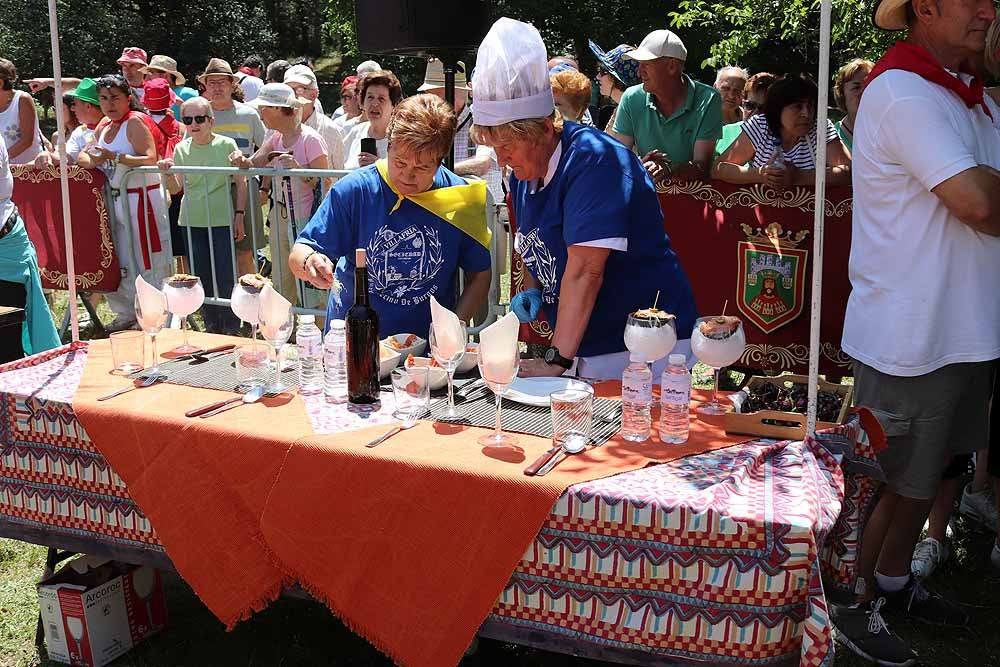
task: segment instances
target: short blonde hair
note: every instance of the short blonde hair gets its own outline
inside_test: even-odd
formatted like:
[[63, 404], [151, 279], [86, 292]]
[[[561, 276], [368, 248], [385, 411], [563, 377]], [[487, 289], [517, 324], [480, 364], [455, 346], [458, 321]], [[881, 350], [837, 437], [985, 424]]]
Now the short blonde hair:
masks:
[[573, 108], [580, 112], [588, 106], [591, 98], [591, 86], [590, 79], [585, 75], [577, 71], [562, 71], [550, 76], [550, 80], [553, 92], [566, 96]]
[[[545, 136], [545, 117], [516, 120], [497, 126], [482, 126], [474, 124], [470, 133], [473, 140], [476, 144], [494, 146], [499, 143], [522, 139], [539, 140]], [[554, 129], [557, 134], [561, 133], [563, 129], [563, 118], [559, 110], [555, 110], [547, 118], [552, 121]]]
[[429, 152], [439, 160], [444, 158], [453, 148], [453, 142], [457, 127], [457, 119], [452, 107], [435, 95], [423, 94], [407, 98], [394, 107], [388, 127], [388, 139], [389, 147], [403, 148], [417, 154]]
[[866, 59], [856, 58], [842, 66], [835, 77], [834, 88], [834, 97], [837, 108], [846, 113], [844, 90], [846, 83], [852, 79], [860, 72], [870, 73], [874, 67], [874, 63]]
[[988, 30], [985, 43], [984, 64], [987, 71], [995, 77], [1000, 76], [1000, 16], [991, 23]]
[[212, 108], [211, 103], [208, 99], [197, 95], [196, 97], [190, 98], [181, 103], [180, 110], [182, 117], [186, 109], [193, 107], [199, 107], [204, 113], [195, 115], [205, 115], [214, 119], [214, 112]]

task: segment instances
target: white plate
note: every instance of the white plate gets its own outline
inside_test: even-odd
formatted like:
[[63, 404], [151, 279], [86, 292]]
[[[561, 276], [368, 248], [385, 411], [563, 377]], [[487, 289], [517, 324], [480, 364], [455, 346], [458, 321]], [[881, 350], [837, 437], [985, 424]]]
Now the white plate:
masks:
[[525, 378], [517, 377], [503, 396], [508, 399], [524, 404], [544, 407], [550, 405], [550, 394], [555, 392], [573, 388], [589, 388], [588, 384], [574, 379], [561, 377], [543, 377]]

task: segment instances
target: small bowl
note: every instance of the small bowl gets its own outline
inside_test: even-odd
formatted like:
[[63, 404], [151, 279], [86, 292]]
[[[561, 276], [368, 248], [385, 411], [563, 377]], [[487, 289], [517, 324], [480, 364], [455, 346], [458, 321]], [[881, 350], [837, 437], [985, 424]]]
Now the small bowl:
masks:
[[380, 356], [379, 379], [384, 379], [388, 377], [393, 369], [397, 367], [402, 357], [400, 353], [384, 344], [380, 344], [379, 348]]
[[[413, 334], [402, 333], [390, 336], [383, 340], [382, 344], [391, 349], [400, 352], [402, 359], [405, 360], [408, 356], [412, 355], [416, 357], [423, 355], [427, 345], [427, 340]], [[415, 336], [411, 345], [406, 346], [406, 341]]]
[[414, 367], [429, 367], [429, 386], [431, 390], [436, 390], [447, 386], [448, 379], [447, 372], [442, 368], [436, 365], [432, 365], [432, 359], [425, 357], [418, 357], [414, 356], [408, 358], [404, 363], [405, 368]]
[[478, 349], [479, 343], [471, 342], [466, 345], [465, 355], [456, 369], [456, 373], [466, 373], [471, 371], [477, 366], [479, 357]]

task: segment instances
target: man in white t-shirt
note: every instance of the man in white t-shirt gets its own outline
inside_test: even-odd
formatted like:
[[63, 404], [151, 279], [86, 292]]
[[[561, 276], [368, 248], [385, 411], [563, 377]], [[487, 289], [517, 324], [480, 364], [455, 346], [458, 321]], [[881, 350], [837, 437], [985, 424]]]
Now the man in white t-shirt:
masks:
[[959, 72], [972, 57], [983, 52], [986, 30], [996, 15], [989, 0], [882, 0], [873, 16], [877, 26], [889, 30], [909, 29], [907, 39], [888, 50], [871, 74], [858, 111], [853, 150], [854, 211], [849, 273], [853, 288], [847, 306], [842, 347], [855, 361], [855, 403], [873, 410], [885, 429], [889, 446], [878, 455], [888, 482], [865, 528], [857, 569], [863, 580], [857, 605], [833, 610], [840, 641], [859, 654], [885, 665], [911, 664], [913, 656], [903, 642], [888, 630], [878, 610], [883, 605], [920, 621], [947, 626], [964, 626], [970, 617], [962, 607], [928, 590], [911, 573], [911, 556], [944, 471], [953, 456], [985, 447], [993, 363], [1000, 355], [1000, 302], [994, 292], [1000, 281], [1000, 136], [997, 132], [1000, 110], [986, 107], [980, 83]]

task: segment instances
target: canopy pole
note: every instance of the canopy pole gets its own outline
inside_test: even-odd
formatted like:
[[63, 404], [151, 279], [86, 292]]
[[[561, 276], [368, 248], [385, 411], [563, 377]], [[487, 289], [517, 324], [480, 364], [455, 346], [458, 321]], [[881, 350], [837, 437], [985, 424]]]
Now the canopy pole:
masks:
[[815, 165], [815, 194], [813, 240], [813, 256], [810, 333], [808, 402], [806, 432], [808, 437], [815, 436], [817, 417], [817, 403], [820, 345], [820, 334], [824, 249], [823, 244], [825, 220], [826, 152], [826, 128], [828, 121], [828, 103], [830, 79], [831, 0], [822, 0], [821, 5], [818, 86], [818, 95], [816, 119], [817, 135]]
[[75, 265], [69, 194], [68, 171], [65, 138], [65, 112], [62, 102], [62, 78], [56, 0], [48, 0], [49, 23], [54, 80], [54, 104], [56, 112], [60, 179], [67, 268], [67, 280], [69, 295], [67, 306], [70, 310], [71, 332], [73, 342], [79, 342], [79, 330]]

